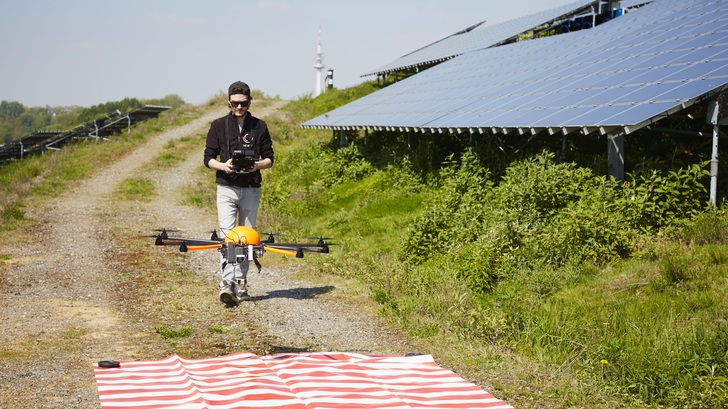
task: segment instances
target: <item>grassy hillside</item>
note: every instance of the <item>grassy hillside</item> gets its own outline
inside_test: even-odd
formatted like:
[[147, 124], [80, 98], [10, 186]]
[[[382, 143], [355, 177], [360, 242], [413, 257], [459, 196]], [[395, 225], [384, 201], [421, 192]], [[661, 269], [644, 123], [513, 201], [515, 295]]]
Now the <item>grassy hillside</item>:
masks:
[[320, 273], [331, 272], [361, 280], [381, 306], [380, 313], [427, 343], [437, 357], [468, 366], [471, 376], [482, 377], [518, 407], [544, 406], [577, 407], [669, 406], [674, 407], [723, 407], [728, 401], [728, 326], [725, 306], [728, 299], [728, 219], [722, 210], [707, 209], [705, 159], [693, 153], [691, 161], [674, 161], [668, 167], [660, 158], [664, 150], [690, 152], [692, 141], [672, 141], [652, 150], [633, 148], [645, 156], [623, 182], [605, 177], [606, 146], [595, 150], [594, 140], [573, 141], [565, 159], [558, 153], [561, 140], [529, 142], [525, 139], [488, 138], [472, 141], [469, 136], [350, 132], [347, 146], [341, 146], [338, 133], [301, 130], [297, 124], [329, 109], [335, 101], [371, 90], [372, 84], [289, 104], [291, 123], [273, 123], [286, 137], [266, 188], [263, 214], [268, 223], [334, 237], [342, 243], [334, 255], [319, 266]]
[[42, 130], [69, 130], [78, 125], [107, 115], [118, 110], [123, 114], [146, 105], [162, 105], [176, 107], [183, 106], [184, 102], [178, 95], [169, 95], [160, 99], [153, 99], [139, 100], [135, 98], [126, 98], [120, 101], [104, 103], [89, 107], [70, 106], [66, 107], [26, 107], [18, 102], [0, 101], [0, 145], [6, 143], [23, 138], [34, 132]]
[[27, 224], [28, 210], [34, 207], [34, 201], [51, 199], [57, 196], [75, 182], [83, 179], [92, 173], [103, 169], [105, 164], [111, 163], [135, 147], [150, 135], [167, 127], [179, 126], [200, 115], [203, 108], [183, 105], [162, 113], [159, 118], [146, 121], [134, 127], [133, 131], [114, 136], [108, 142], [85, 141], [69, 145], [60, 151], [50, 151], [40, 156], [34, 156], [18, 161], [10, 162], [0, 166], [0, 243], [7, 239], [15, 240], [15, 231]]
[[[381, 314], [419, 340], [422, 350], [469, 379], [477, 382], [518, 408], [724, 407], [728, 399], [728, 329], [725, 306], [728, 299], [728, 218], [722, 210], [706, 210], [706, 175], [701, 157], [667, 167], [659, 160], [645, 160], [622, 183], [604, 177], [603, 153], [591, 140], [573, 141], [566, 157], [555, 154], [561, 141], [492, 137], [471, 141], [468, 135], [352, 133], [345, 147], [333, 132], [301, 130], [298, 124], [376, 89], [372, 82], [351, 89], [329, 91], [316, 99], [306, 98], [289, 103], [279, 117], [268, 121], [276, 143], [276, 165], [267, 173], [258, 227], [263, 230], [335, 237], [339, 244], [328, 257], [310, 258], [311, 274], [338, 276], [355, 280], [379, 303]], [[105, 144], [87, 144], [0, 168], [0, 241], [22, 226], [35, 197], [51, 195], [89, 173], [88, 156], [108, 161], [155, 129], [182, 123], [206, 107], [182, 106], [130, 133]], [[213, 208], [212, 188], [195, 186], [188, 191], [189, 204]]]

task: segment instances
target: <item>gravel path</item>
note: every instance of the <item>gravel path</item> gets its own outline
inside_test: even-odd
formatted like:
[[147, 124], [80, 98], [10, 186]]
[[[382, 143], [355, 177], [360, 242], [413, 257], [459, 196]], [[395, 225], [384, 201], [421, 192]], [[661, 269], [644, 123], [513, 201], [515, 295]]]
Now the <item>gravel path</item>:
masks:
[[[172, 292], [153, 296], [144, 290], [147, 266], [139, 265], [133, 249], [114, 237], [126, 237], [153, 227], [176, 227], [194, 236], [216, 227], [216, 219], [202, 209], [180, 205], [181, 192], [185, 186], [197, 183], [196, 169], [201, 165], [202, 147], [176, 166], [154, 175], [158, 195], [150, 202], [118, 203], [112, 197], [119, 183], [128, 178], [143, 176], [166, 143], [187, 136], [205, 134], [212, 120], [225, 114], [225, 109], [211, 111], [200, 118], [150, 138], [145, 144], [110, 166], [99, 164], [100, 171], [42, 209], [32, 209], [29, 213], [38, 222], [28, 233], [27, 242], [0, 247], [0, 253], [12, 257], [0, 266], [0, 408], [99, 408], [99, 402], [91, 363], [105, 359], [130, 360], [163, 358], [174, 352], [185, 357], [184, 342], [173, 343], [160, 337], [155, 330], [160, 322], [203, 327], [217, 326], [236, 329], [217, 342], [218, 354], [259, 346], [261, 351], [300, 350], [350, 351], [375, 354], [402, 354], [411, 352], [398, 334], [384, 326], [372, 311], [365, 296], [351, 291], [343, 280], [332, 277], [328, 284], [300, 281], [292, 269], [267, 267], [264, 257], [262, 274], [250, 271], [250, 290], [255, 300], [229, 309], [217, 301], [217, 252], [205, 252], [181, 254], [151, 245], [140, 258], [171, 255], [180, 268], [195, 271]], [[280, 103], [253, 112], [259, 118], [274, 114]], [[167, 302], [181, 305], [171, 317]], [[357, 297], [357, 303], [346, 303], [347, 297]]]

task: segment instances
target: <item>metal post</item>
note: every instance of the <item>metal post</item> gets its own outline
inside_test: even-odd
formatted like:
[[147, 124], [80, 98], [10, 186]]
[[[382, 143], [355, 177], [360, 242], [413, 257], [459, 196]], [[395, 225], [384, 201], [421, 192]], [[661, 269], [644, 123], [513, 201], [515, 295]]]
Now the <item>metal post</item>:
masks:
[[719, 137], [718, 139], [719, 127], [718, 123], [719, 107], [719, 102], [717, 98], [710, 106], [708, 114], [708, 122], [713, 124], [712, 147], [710, 166], [710, 202], [714, 208], [717, 204], [717, 188], [718, 166], [718, 145]]
[[595, 11], [594, 6], [591, 7], [592, 17], [592, 28], [596, 27], [596, 15], [597, 13]]
[[711, 162], [710, 171], [711, 175], [710, 190], [710, 201], [714, 208], [717, 204], [717, 189], [718, 167], [718, 140], [719, 127], [716, 123], [713, 127], [713, 142], [711, 158]]
[[609, 175], [614, 177], [618, 180], [622, 180], [624, 177], [624, 157], [623, 153], [624, 149], [624, 136], [620, 130], [613, 134], [608, 135], [608, 153]]

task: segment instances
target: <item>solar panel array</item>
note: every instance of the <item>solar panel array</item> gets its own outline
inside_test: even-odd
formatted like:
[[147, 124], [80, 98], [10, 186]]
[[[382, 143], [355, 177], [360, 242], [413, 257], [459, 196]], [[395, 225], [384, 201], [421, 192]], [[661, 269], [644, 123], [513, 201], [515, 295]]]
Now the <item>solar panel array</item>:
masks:
[[363, 75], [365, 76], [389, 72], [440, 61], [446, 60], [462, 53], [486, 48], [502, 42], [521, 33], [597, 2], [593, 0], [580, 0], [568, 4], [523, 17], [496, 24], [481, 24], [469, 31], [465, 31], [445, 38], [406, 55], [392, 62]]
[[466, 53], [307, 122], [302, 127], [340, 129], [412, 129], [416, 131], [524, 132], [537, 133], [543, 131], [568, 133], [577, 130], [606, 133], [618, 127], [628, 133], [728, 88], [728, 0], [656, 0], [621, 17], [591, 29]]
[[32, 155], [41, 154], [49, 149], [57, 149], [61, 148], [73, 140], [89, 138], [104, 137], [119, 133], [128, 128], [138, 123], [149, 119], [158, 117], [160, 113], [171, 108], [168, 106], [146, 105], [123, 115], [118, 111], [85, 123], [67, 131], [38, 131], [20, 139], [0, 146], [0, 163], [23, 158]]

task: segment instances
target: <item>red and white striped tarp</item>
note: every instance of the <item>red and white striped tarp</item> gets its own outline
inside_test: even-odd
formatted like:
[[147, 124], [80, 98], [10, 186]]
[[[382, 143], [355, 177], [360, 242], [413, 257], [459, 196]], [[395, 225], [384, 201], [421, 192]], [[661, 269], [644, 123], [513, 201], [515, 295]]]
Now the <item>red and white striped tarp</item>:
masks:
[[298, 409], [325, 408], [400, 408], [404, 409], [419, 408], [514, 408], [450, 371], [439, 367], [429, 355], [398, 357], [371, 356], [347, 353], [303, 353], [260, 356], [251, 353], [243, 352], [209, 359], [187, 359], [174, 355], [159, 361], [138, 361], [122, 362], [119, 368], [103, 368], [93, 364], [102, 409], [123, 408], [198, 408], [202, 409], [245, 408], [294, 408]]

